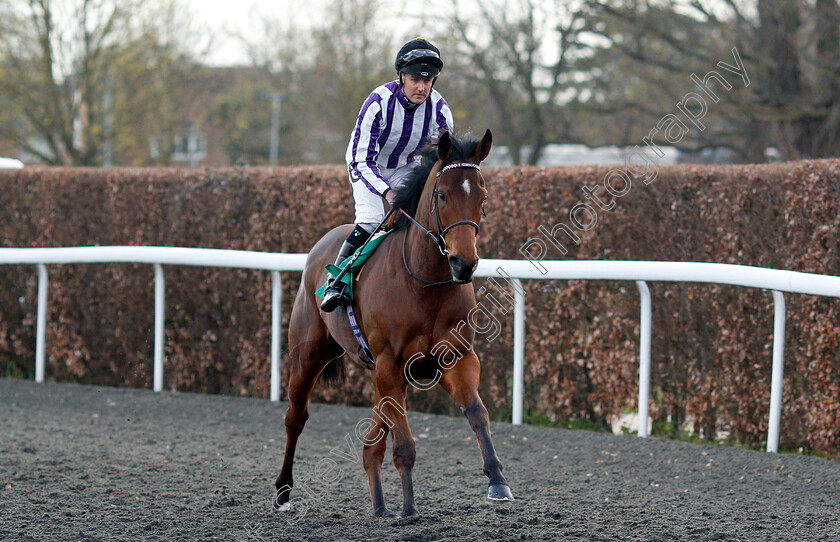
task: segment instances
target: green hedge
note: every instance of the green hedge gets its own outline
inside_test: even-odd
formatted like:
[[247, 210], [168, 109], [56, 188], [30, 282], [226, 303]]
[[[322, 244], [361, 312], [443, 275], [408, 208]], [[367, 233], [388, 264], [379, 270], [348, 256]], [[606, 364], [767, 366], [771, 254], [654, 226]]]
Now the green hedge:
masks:
[[[533, 239], [563, 223], [580, 238], [577, 244], [562, 232], [556, 235], [568, 253], [547, 242], [546, 259], [668, 260], [734, 263], [825, 274], [839, 274], [840, 160], [827, 160], [751, 166], [670, 166], [656, 168], [657, 176], [648, 186], [633, 176], [631, 187], [610, 176], [613, 198], [602, 188], [589, 202], [581, 188], [603, 183], [610, 167], [487, 169], [490, 198], [478, 246], [481, 257], [520, 259], [536, 250]], [[160, 245], [303, 253], [332, 226], [352, 220], [352, 199], [343, 166], [195, 170], [31, 168], [0, 173], [0, 247]], [[691, 416], [707, 436], [726, 429], [742, 443], [757, 445], [767, 437], [773, 310], [770, 292], [723, 286], [653, 283], [652, 416], [680, 422]], [[589, 281], [526, 281], [526, 412], [531, 419], [581, 420], [603, 426], [611, 415], [637, 407], [639, 300], [633, 282]], [[269, 394], [270, 275], [261, 271], [167, 267], [166, 385], [180, 390], [265, 396]], [[153, 351], [153, 270], [150, 265], [51, 265], [47, 377], [62, 381], [150, 387]], [[840, 443], [840, 303], [835, 299], [789, 294], [781, 447], [803, 447], [833, 454]], [[33, 377], [37, 273], [31, 267], [0, 265], [0, 374]], [[503, 331], [496, 341], [476, 340], [483, 366], [482, 395], [492, 414], [501, 415], [510, 408], [513, 317], [494, 309]], [[372, 394], [368, 372], [351, 365], [343, 385], [316, 388], [315, 399], [368, 405]], [[450, 399], [439, 391], [411, 393], [410, 407], [421, 410], [450, 411]], [[300, 279], [298, 273], [284, 273], [284, 326]]]

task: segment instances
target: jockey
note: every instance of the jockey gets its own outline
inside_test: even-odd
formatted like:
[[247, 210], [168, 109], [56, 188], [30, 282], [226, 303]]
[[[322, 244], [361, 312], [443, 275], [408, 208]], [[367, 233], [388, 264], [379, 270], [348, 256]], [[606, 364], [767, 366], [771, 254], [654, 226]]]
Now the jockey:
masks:
[[[368, 97], [362, 106], [346, 151], [346, 160], [355, 203], [355, 227], [341, 247], [335, 264], [339, 265], [369, 238], [385, 216], [382, 198], [393, 204], [394, 194], [392, 187], [398, 186], [412, 171], [415, 165], [415, 157], [427, 143], [436, 143], [440, 133], [453, 130], [453, 119], [449, 106], [433, 86], [444, 65], [439, 51], [434, 45], [422, 38], [415, 38], [402, 46], [396, 56], [395, 65], [397, 79], [376, 88]], [[320, 307], [327, 313], [351, 302], [342, 283], [327, 289]]]

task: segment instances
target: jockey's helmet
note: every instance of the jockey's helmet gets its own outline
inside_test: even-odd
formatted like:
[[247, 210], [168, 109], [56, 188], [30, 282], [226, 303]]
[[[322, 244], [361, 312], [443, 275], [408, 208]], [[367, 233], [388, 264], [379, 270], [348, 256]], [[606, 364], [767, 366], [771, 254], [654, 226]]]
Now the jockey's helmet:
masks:
[[395, 68], [399, 76], [403, 73], [423, 77], [428, 77], [437, 78], [443, 68], [443, 64], [438, 48], [428, 41], [418, 37], [406, 43], [402, 46], [397, 54], [395, 62]]

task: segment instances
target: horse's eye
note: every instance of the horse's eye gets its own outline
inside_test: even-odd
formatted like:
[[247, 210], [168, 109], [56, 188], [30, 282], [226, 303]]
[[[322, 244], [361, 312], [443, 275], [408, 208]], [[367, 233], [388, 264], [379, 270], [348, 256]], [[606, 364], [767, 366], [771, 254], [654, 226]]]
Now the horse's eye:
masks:
[[443, 192], [439, 192], [438, 195], [439, 198], [441, 202], [446, 202], [447, 200], [446, 196]]

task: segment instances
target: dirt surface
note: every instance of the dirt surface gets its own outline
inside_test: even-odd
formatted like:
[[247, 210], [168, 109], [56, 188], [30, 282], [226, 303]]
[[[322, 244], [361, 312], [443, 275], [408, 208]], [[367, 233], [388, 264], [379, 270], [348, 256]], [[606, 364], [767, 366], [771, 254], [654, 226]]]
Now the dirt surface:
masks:
[[[294, 510], [286, 513], [272, 511], [272, 486], [281, 462], [285, 437], [282, 416], [286, 406], [265, 400], [111, 388], [0, 379], [0, 540], [246, 540], [266, 542], [276, 540], [616, 540], [840, 540], [840, 465], [823, 459], [586, 432], [493, 424], [494, 440], [517, 501], [503, 505], [485, 502], [486, 483], [475, 438], [464, 419], [409, 413], [418, 455], [414, 476], [419, 518], [391, 520], [372, 518], [365, 474], [348, 441], [359, 455], [362, 448], [353, 431], [356, 422], [371, 415], [370, 409], [315, 404], [298, 448]], [[399, 512], [402, 492], [388, 452], [382, 478], [390, 508]]]

